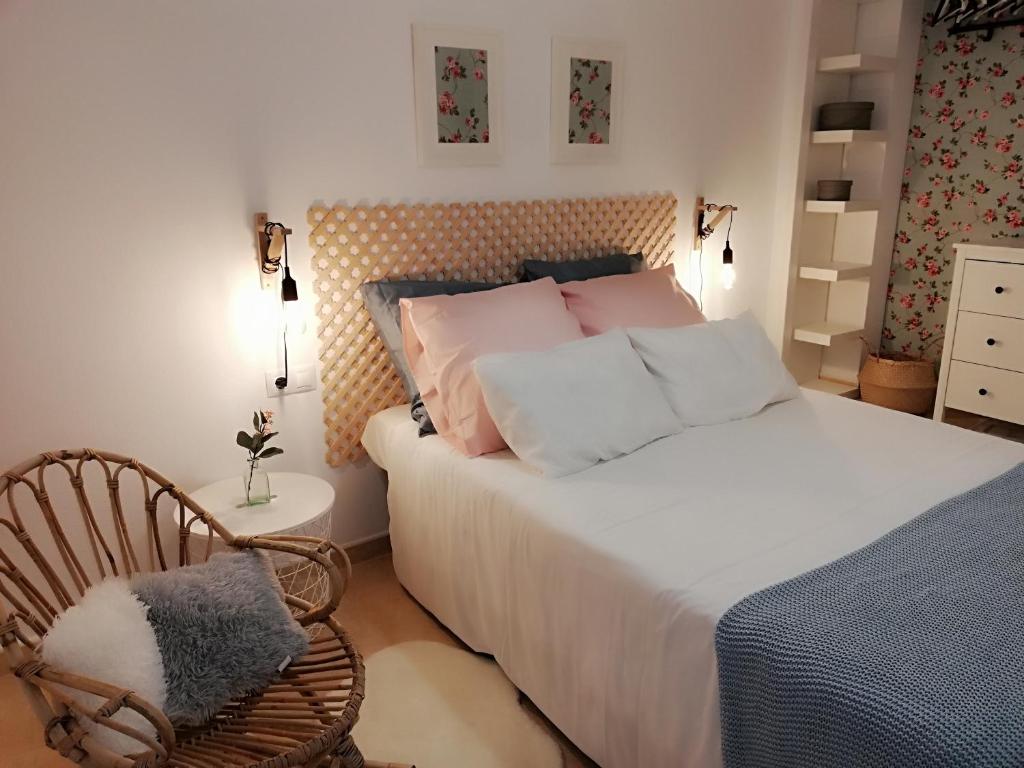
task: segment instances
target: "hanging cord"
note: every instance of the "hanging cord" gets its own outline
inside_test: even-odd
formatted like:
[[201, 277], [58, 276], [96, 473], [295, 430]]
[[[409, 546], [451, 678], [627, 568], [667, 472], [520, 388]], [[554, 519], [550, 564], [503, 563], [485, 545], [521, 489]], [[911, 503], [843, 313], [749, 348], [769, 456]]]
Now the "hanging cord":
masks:
[[700, 311], [703, 312], [703, 290], [704, 286], [703, 269], [703, 238], [699, 238], [698, 261], [699, 284], [698, 297], [698, 306]]
[[[288, 364], [287, 321], [285, 321], [284, 328], [282, 332], [283, 341], [284, 363], [284, 375], [275, 379], [275, 386], [279, 389], [283, 389], [287, 387], [288, 383], [289, 369]], [[288, 273], [288, 243], [287, 236], [283, 233], [284, 227], [279, 224], [268, 224], [266, 228], [270, 229], [274, 226], [279, 226], [282, 230], [285, 272]], [[286, 317], [285, 306], [286, 303], [282, 294], [281, 303], [282, 315]]]
[[[727, 226], [726, 242], [728, 246], [731, 232], [731, 228], [733, 224], [734, 211], [730, 209], [728, 228]], [[286, 266], [287, 264], [287, 248], [285, 254]]]

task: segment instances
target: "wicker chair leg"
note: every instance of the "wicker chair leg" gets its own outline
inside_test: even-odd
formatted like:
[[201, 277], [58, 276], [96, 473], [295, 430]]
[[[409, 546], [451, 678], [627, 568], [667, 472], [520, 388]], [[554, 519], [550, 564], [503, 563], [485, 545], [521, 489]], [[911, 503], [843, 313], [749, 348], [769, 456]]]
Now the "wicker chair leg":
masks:
[[366, 763], [362, 755], [351, 736], [349, 734], [332, 753], [332, 758], [329, 764], [330, 768], [365, 768]]
[[327, 768], [415, 768], [414, 765], [403, 764], [390, 762], [366, 761], [349, 734], [332, 754]]

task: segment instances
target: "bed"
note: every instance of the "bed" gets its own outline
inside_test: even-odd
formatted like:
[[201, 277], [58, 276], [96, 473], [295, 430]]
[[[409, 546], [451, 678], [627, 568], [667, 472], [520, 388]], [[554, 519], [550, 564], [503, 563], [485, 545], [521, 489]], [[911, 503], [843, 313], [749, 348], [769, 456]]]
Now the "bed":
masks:
[[722, 761], [714, 630], [723, 613], [746, 596], [852, 552], [947, 499], [995, 477], [1024, 461], [1024, 446], [811, 390], [797, 399], [773, 405], [753, 417], [708, 427], [693, 427], [617, 459], [560, 479], [544, 479], [507, 451], [468, 460], [436, 436], [419, 439], [406, 405], [383, 410], [371, 418], [361, 441], [374, 462], [388, 472], [392, 543], [397, 576], [410, 593], [474, 650], [493, 655], [511, 680], [578, 746], [605, 768], [720, 765]]

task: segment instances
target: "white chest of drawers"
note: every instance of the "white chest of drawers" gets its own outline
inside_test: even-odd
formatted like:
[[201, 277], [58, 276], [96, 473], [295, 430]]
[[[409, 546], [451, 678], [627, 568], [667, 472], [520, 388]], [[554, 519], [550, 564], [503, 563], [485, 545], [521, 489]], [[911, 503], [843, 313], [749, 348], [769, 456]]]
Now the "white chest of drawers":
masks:
[[943, 420], [947, 407], [1018, 424], [1024, 424], [1024, 243], [1005, 241], [997, 245], [955, 244], [956, 258], [934, 415], [935, 420]]

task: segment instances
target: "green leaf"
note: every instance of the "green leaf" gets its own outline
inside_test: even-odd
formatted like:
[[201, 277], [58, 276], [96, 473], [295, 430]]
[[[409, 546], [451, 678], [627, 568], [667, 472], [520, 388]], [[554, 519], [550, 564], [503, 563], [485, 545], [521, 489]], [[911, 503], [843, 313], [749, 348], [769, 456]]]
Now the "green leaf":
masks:
[[263, 436], [257, 433], [252, 436], [251, 449], [254, 453], [257, 453], [263, 448], [264, 442]]
[[254, 412], [253, 419], [253, 428], [257, 431], [259, 431], [261, 427], [260, 420], [260, 416], [258, 412]]
[[243, 431], [238, 431], [236, 438], [236, 443], [241, 447], [251, 450], [251, 438], [247, 433]]
[[276, 447], [269, 447], [257, 456], [261, 459], [266, 458], [278, 455], [283, 454], [283, 449]]
[[280, 434], [276, 432], [273, 432], [263, 435], [263, 444], [267, 443], [270, 439], [278, 434]]

